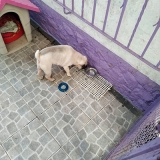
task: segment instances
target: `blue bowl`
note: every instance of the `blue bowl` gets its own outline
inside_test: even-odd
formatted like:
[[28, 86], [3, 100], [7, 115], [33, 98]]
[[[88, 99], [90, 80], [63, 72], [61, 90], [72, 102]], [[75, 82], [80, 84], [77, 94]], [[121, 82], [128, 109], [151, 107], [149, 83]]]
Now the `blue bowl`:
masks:
[[69, 88], [67, 83], [62, 82], [62, 83], [59, 84], [58, 89], [62, 92], [66, 92], [68, 89]]

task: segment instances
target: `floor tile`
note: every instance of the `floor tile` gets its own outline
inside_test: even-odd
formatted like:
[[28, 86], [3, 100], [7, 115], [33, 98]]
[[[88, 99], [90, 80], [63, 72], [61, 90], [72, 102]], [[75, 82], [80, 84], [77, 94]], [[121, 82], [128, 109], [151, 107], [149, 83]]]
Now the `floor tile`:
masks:
[[87, 160], [97, 160], [102, 158], [106, 151], [107, 146], [106, 144], [110, 143], [110, 139], [106, 137], [106, 136], [96, 125], [93, 121], [90, 121], [87, 125], [76, 134], [73, 138], [69, 140], [69, 142], [64, 145], [63, 148], [70, 157], [74, 160], [82, 160], [80, 159]]
[[69, 96], [72, 97], [73, 102], [77, 104], [82, 111], [90, 118], [91, 118], [97, 114], [103, 107], [99, 102], [95, 100], [93, 96], [90, 94], [89, 93], [89, 92], [82, 87], [80, 86], [76, 87], [72, 92], [73, 95], [74, 93], [74, 96], [69, 93]]
[[10, 160], [10, 159], [3, 148], [2, 147], [0, 144], [0, 160]]
[[36, 74], [37, 70], [36, 64], [26, 55], [22, 52], [15, 54], [15, 53], [9, 56], [5, 59], [6, 66], [2, 71], [2, 72], [15, 89], [17, 91], [21, 89], [28, 84], [36, 80], [37, 78]]
[[65, 144], [70, 138], [86, 124], [89, 120], [89, 119], [71, 99], [67, 96], [65, 96], [65, 97], [51, 107], [47, 110], [41, 115], [40, 114], [39, 118], [46, 127], [54, 137], [60, 144], [61, 145]]
[[2, 73], [1, 71], [0, 74], [0, 103], [10, 97], [10, 96], [15, 94], [16, 92], [12, 86], [7, 80], [6, 78]]
[[57, 152], [47, 160], [71, 160], [67, 155], [61, 148], [60, 150], [57, 151], [59, 152]]
[[126, 108], [122, 110], [126, 112], [120, 112], [118, 107], [113, 106], [113, 105], [112, 101], [110, 104], [105, 107], [94, 117], [93, 116], [93, 120], [106, 135], [106, 136], [112, 140], [112, 142], [116, 143], [121, 139], [131, 126], [133, 121], [135, 122], [136, 119], [134, 119], [134, 114], [133, 114]]
[[28, 106], [27, 105], [24, 100], [22, 100], [20, 95], [18, 93], [16, 94], [4, 101], [0, 104], [0, 142], [4, 142], [5, 140], [11, 136], [17, 131], [22, 128], [35, 118], [35, 116]]
[[47, 81], [49, 80], [43, 79], [45, 80], [38, 80], [26, 86], [26, 87], [19, 91], [20, 94], [27, 103], [35, 113], [37, 115], [41, 114], [43, 112], [53, 104], [60, 100], [61, 98], [65, 96], [67, 92], [62, 92], [58, 90], [58, 84], [53, 82]]
[[20, 131], [14, 134], [12, 137], [2, 144], [3, 146], [6, 150], [8, 154], [11, 158], [13, 160], [21, 159], [36, 160], [45, 160], [47, 159], [60, 148], [60, 147], [47, 130], [42, 125], [38, 119], [35, 119], [24, 128]]

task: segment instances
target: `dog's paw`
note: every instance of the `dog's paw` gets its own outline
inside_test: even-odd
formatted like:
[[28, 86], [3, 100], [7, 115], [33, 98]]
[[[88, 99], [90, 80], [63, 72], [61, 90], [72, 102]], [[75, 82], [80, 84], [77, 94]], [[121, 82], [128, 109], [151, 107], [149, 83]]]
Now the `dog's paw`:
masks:
[[55, 82], [55, 78], [50, 78], [49, 80], [53, 82], [54, 80]]
[[67, 76], [71, 77], [71, 74], [67, 74]]
[[53, 82], [54, 80], [55, 82], [55, 78], [50, 77], [46, 76], [45, 75], [46, 80], [47, 78], [48, 80]]
[[39, 76], [37, 77], [41, 80], [44, 79], [44, 76]]

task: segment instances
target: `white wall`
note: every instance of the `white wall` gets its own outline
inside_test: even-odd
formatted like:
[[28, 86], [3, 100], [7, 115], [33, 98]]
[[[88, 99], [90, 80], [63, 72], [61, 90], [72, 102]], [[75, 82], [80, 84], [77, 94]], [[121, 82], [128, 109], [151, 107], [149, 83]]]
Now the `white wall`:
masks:
[[[63, 13], [63, 8], [52, 0], [41, 0], [46, 4], [78, 27], [84, 31], [107, 48], [123, 59], [127, 62], [133, 67], [137, 69], [148, 77], [155, 82], [160, 85], [160, 72], [155, 70], [119, 46], [104, 36], [72, 14], [67, 15]], [[148, 4], [145, 10], [144, 14], [138, 27], [132, 42], [129, 48], [138, 54], [141, 54], [143, 50], [155, 28], [153, 25], [158, 21], [160, 14], [160, 0], [153, 0], [148, 2]], [[142, 7], [145, 0], [128, 0], [127, 6], [125, 12], [119, 32], [118, 37], [117, 35], [117, 40], [121, 42], [122, 44], [127, 45], [138, 17], [140, 13]], [[120, 7], [123, 3], [123, 0], [112, 0], [111, 3], [107, 23], [105, 30], [106, 33], [113, 37], [115, 33], [121, 11]], [[160, 59], [160, 51], [159, 47], [160, 43], [160, 29], [159, 29], [154, 39], [146, 52], [144, 58], [154, 65], [158, 63]], [[103, 25], [104, 16], [107, 5], [108, 0], [98, 1], [95, 18], [95, 24], [98, 28], [102, 29]], [[94, 0], [85, 0], [84, 18], [91, 22], [92, 18], [91, 14], [92, 14]], [[81, 14], [81, 0], [75, 0], [75, 9], [76, 13]], [[71, 9], [71, 0], [66, 0], [66, 5]], [[58, 0], [61, 2], [64, 0]]]

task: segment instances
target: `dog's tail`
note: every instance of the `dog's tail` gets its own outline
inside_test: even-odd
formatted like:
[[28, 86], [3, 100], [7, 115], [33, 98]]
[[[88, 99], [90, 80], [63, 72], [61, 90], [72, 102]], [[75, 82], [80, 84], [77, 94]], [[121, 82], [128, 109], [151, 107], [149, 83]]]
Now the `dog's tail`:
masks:
[[35, 57], [38, 61], [39, 63], [40, 61], [40, 51], [38, 49], [35, 53]]

